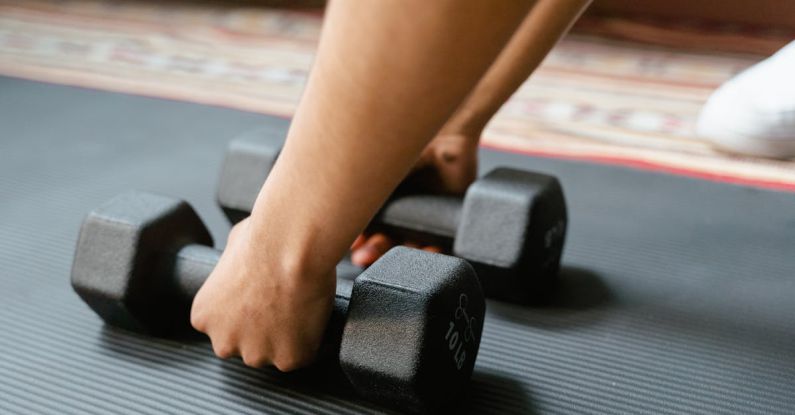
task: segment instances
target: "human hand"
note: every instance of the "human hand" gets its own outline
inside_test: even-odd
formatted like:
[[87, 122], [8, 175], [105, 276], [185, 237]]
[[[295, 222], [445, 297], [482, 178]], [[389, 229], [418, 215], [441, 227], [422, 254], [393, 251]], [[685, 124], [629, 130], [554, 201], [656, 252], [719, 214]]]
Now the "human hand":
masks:
[[[425, 148], [407, 180], [411, 186], [432, 192], [450, 194], [463, 194], [475, 179], [477, 175], [477, 155], [479, 135], [447, 132], [442, 131]], [[421, 246], [414, 241], [398, 241], [386, 234], [385, 233], [362, 234], [354, 242], [351, 248], [351, 261], [357, 266], [369, 266], [395, 245], [400, 244], [433, 252], [440, 252], [441, 248], [434, 246]]]
[[332, 309], [335, 290], [335, 277], [333, 269], [326, 273], [314, 274], [301, 264], [295, 264], [278, 252], [263, 252], [258, 239], [262, 237], [255, 230], [250, 220], [246, 219], [237, 224], [230, 233], [226, 247], [216, 267], [195, 297], [191, 312], [191, 323], [194, 328], [210, 337], [215, 354], [224, 359], [240, 355], [247, 366], [258, 367], [272, 365], [282, 371], [290, 371], [307, 365], [312, 362], [318, 350]]

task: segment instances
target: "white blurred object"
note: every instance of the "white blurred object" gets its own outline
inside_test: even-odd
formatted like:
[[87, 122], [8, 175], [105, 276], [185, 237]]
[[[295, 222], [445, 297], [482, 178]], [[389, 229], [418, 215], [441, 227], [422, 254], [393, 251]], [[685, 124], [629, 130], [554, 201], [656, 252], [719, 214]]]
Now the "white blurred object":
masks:
[[772, 56], [756, 64], [725, 83], [714, 92], [703, 108], [697, 124], [698, 135], [708, 138], [716, 147], [733, 152], [747, 155], [783, 159], [795, 157], [795, 40]]

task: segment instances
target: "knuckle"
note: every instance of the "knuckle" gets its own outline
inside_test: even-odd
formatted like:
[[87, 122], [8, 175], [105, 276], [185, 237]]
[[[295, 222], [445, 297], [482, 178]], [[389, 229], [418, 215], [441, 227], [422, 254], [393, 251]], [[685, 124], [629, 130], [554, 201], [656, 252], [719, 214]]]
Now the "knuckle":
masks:
[[232, 227], [229, 232], [226, 239], [227, 245], [231, 245], [235, 238], [235, 234], [236, 234], [238, 228], [236, 227], [239, 225], [236, 225]]
[[284, 372], [289, 372], [297, 369], [298, 368], [295, 364], [294, 362], [283, 359], [277, 359], [279, 360], [274, 360], [273, 364], [279, 371]]
[[292, 352], [291, 354], [280, 356], [276, 359], [273, 360], [273, 365], [279, 370], [283, 372], [288, 372], [296, 370], [306, 366], [312, 361], [311, 357], [307, 356], [301, 356]]
[[246, 225], [248, 220], [248, 218], [246, 218], [236, 224], [231, 228], [229, 233], [227, 237], [227, 243], [231, 242], [235, 240], [237, 236]]
[[205, 319], [202, 314], [197, 311], [193, 309], [190, 315], [190, 323], [193, 328], [200, 332], [206, 332], [206, 324]]
[[242, 358], [245, 365], [251, 367], [256, 368], [260, 368], [265, 366], [269, 363], [269, 359], [265, 355], [261, 354], [255, 354], [249, 353], [247, 354], [243, 354]]
[[233, 345], [229, 342], [213, 342], [213, 350], [216, 356], [222, 359], [227, 359], [232, 357], [235, 355], [236, 351]]

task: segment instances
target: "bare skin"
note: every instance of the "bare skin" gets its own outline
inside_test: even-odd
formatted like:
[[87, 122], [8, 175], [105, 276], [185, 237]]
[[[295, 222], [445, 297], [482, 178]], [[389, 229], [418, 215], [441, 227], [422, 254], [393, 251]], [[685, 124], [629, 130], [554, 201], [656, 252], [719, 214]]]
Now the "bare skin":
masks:
[[[461, 192], [475, 178], [477, 138], [490, 117], [484, 108], [492, 108], [492, 115], [516, 87], [494, 87], [504, 62], [491, 66], [504, 48], [533, 2], [519, 1], [492, 2], [449, 0], [426, 2], [419, 0], [364, 2], [335, 0], [329, 5], [317, 57], [282, 153], [258, 197], [251, 216], [234, 227], [220, 261], [194, 300], [191, 316], [192, 326], [210, 336], [215, 353], [222, 359], [240, 355], [247, 366], [272, 365], [285, 372], [312, 363], [331, 310], [335, 286], [334, 267], [391, 192], [412, 169], [432, 166], [429, 182], [439, 190]], [[578, 13], [563, 13], [575, 6], [571, 5], [554, 12], [556, 0], [542, 0], [550, 15], [561, 13], [567, 16], [567, 24], [549, 25], [551, 44], [544, 46], [522, 46], [537, 62], [524, 63], [534, 67]], [[381, 242], [374, 238], [359, 241], [388, 246], [392, 243], [383, 235]], [[483, 90], [491, 91], [491, 98], [477, 97]], [[580, 10], [588, 2], [579, 1]]]
[[416, 163], [422, 151], [479, 80], [510, 37], [531, 5], [525, 1], [492, 2], [449, 0], [426, 1], [416, 0], [360, 2], [339, 0], [330, 2], [316, 60], [281, 154], [260, 193], [249, 219], [236, 227], [216, 267], [193, 301], [191, 325], [210, 336], [215, 353], [220, 357], [241, 356], [246, 365], [258, 367], [270, 364], [285, 372], [310, 364], [316, 354], [331, 311], [335, 284], [334, 268], [383, 202]]
[[[462, 194], [477, 176], [477, 148], [482, 134], [487, 124], [502, 106], [540, 64], [557, 42], [569, 29], [592, 0], [539, 0], [516, 31], [499, 56], [466, 99], [424, 150], [414, 170], [423, 173], [422, 181], [432, 190], [443, 193]], [[352, 246], [351, 261], [360, 266], [369, 266], [398, 242], [417, 247], [410, 242], [392, 240], [388, 235], [378, 233], [358, 237]], [[421, 248], [431, 251], [439, 251], [438, 247], [426, 246]]]

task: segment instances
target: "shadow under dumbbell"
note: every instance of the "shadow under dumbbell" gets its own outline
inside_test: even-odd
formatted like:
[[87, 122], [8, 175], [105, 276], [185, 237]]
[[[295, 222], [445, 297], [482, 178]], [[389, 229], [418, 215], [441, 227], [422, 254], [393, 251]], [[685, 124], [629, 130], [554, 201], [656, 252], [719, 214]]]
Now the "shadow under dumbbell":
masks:
[[[98, 352], [127, 363], [129, 368], [140, 367], [176, 373], [186, 371], [198, 377], [197, 370], [214, 372], [219, 368], [218, 384], [224, 394], [231, 395], [254, 408], [260, 408], [270, 395], [276, 401], [291, 401], [297, 405], [302, 401], [319, 399], [349, 409], [366, 409], [386, 413], [401, 413], [386, 407], [365, 401], [358, 396], [345, 378], [334, 359], [325, 359], [308, 368], [288, 373], [282, 373], [272, 368], [255, 369], [245, 366], [239, 358], [224, 360], [218, 359], [213, 355], [211, 347], [205, 336], [198, 334], [168, 338], [148, 336], [105, 325], [98, 333]], [[514, 413], [533, 414], [532, 397], [528, 390], [510, 378], [495, 372], [479, 370], [475, 368], [466, 398], [458, 407], [465, 413]]]
[[193, 367], [198, 362], [209, 361], [215, 358], [206, 336], [200, 333], [182, 336], [158, 337], [132, 332], [105, 324], [98, 333], [97, 340], [99, 345], [97, 352], [120, 360], [155, 368], [168, 368]]
[[551, 287], [547, 296], [540, 297], [537, 306], [560, 308], [575, 310], [586, 310], [603, 306], [610, 303], [612, 296], [607, 286], [599, 275], [587, 269], [567, 266], [563, 266], [560, 271], [557, 280]]
[[[296, 399], [311, 399], [316, 398], [337, 403], [340, 406], [353, 409], [369, 409], [385, 413], [401, 413], [392, 409], [362, 400], [355, 393], [334, 362], [329, 361], [304, 369], [288, 373], [281, 373], [273, 369], [255, 369], [244, 367], [240, 361], [230, 360], [220, 363], [225, 380], [223, 384], [224, 392], [234, 395], [241, 399], [252, 399], [252, 405], [261, 402], [261, 395], [253, 395], [240, 388], [239, 381], [244, 379], [247, 386], [256, 390], [266, 390]], [[496, 372], [475, 370], [466, 397], [456, 408], [450, 408], [450, 411], [460, 411], [473, 414], [504, 414], [508, 413], [535, 414], [533, 407], [531, 394], [517, 382]]]
[[[325, 360], [306, 368], [287, 373], [283, 373], [273, 368], [254, 369], [244, 366], [239, 359], [220, 361], [221, 372], [223, 380], [221, 384], [224, 393], [236, 396], [239, 400], [250, 401], [252, 407], [260, 407], [268, 395], [277, 395], [276, 401], [291, 401], [291, 405], [301, 405], [301, 401], [313, 405], [320, 401], [324, 402], [324, 407], [332, 408], [337, 407], [357, 411], [367, 411], [397, 414], [401, 412], [364, 400], [356, 394], [353, 388], [343, 375], [336, 361]], [[245, 382], [246, 387], [241, 389], [240, 382]], [[260, 393], [250, 393], [253, 391], [260, 391]], [[304, 411], [311, 412], [310, 408]]]
[[368, 409], [372, 411], [390, 413], [390, 409], [363, 400], [357, 395], [348, 381], [344, 378], [337, 362], [330, 359], [325, 359], [308, 368], [284, 374], [273, 368], [253, 368], [245, 366], [240, 358], [221, 360], [214, 356], [210, 343], [195, 336], [191, 342], [180, 339], [147, 336], [106, 325], [98, 334], [99, 353], [113, 358], [129, 370], [139, 371], [135, 368], [154, 370], [165, 373], [182, 373], [188, 383], [195, 381], [194, 377], [199, 376], [206, 381], [206, 376], [218, 379], [214, 383], [220, 387], [219, 394], [235, 396], [237, 401], [255, 409], [289, 402], [290, 408], [300, 407], [302, 401], [314, 401], [318, 399], [347, 408]]
[[471, 380], [470, 389], [466, 399], [460, 407], [465, 409], [462, 413], [475, 414], [521, 414], [532, 415], [538, 413], [533, 401], [532, 393], [515, 380], [509, 377], [493, 371], [480, 370], [476, 369]]
[[613, 302], [614, 297], [602, 278], [598, 274], [583, 268], [564, 266], [560, 270], [557, 280], [545, 287], [541, 288], [531, 304], [522, 306], [496, 301], [490, 301], [487, 309], [490, 317], [531, 326], [555, 329], [573, 327], [592, 324], [600, 319], [602, 314], [595, 311], [606, 309]]

